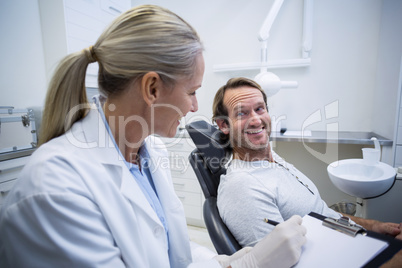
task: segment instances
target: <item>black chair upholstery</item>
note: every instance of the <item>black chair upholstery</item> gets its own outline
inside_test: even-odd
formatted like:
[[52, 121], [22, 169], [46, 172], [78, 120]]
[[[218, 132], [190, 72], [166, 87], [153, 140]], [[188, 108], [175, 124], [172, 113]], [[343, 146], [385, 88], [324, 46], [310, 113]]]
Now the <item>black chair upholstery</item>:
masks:
[[217, 191], [220, 180], [220, 176], [226, 172], [225, 165], [229, 159], [231, 152], [230, 148], [221, 138], [221, 131], [205, 121], [197, 121], [187, 125], [186, 128], [197, 148], [189, 155], [189, 160], [194, 170], [206, 200], [203, 206], [203, 214], [205, 223], [212, 242], [218, 254], [222, 254], [231, 255], [242, 248], [221, 219], [217, 206]]

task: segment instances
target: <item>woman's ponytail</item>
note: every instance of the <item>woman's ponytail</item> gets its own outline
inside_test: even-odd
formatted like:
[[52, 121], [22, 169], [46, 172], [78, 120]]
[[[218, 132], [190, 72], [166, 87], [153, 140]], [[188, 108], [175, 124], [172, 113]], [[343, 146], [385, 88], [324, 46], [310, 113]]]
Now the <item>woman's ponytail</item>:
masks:
[[53, 76], [49, 86], [46, 98], [39, 138], [39, 145], [63, 134], [71, 128], [72, 124], [81, 119], [86, 115], [89, 107], [86, 94], [85, 83], [86, 70], [89, 63], [96, 61], [96, 57], [92, 46], [81, 51], [71, 54], [65, 57], [59, 64]]

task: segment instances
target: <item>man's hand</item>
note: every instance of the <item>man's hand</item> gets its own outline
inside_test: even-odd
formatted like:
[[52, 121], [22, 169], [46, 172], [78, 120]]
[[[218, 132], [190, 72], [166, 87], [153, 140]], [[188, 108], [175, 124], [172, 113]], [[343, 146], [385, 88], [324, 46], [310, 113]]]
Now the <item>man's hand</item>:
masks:
[[399, 227], [400, 232], [395, 238], [402, 240], [402, 223], [401, 224], [400, 222]]
[[402, 238], [401, 233], [400, 224], [385, 222], [380, 222], [378, 221], [372, 225], [372, 231], [388, 235], [395, 237], [400, 237], [400, 239]]
[[346, 214], [343, 213], [344, 216], [348, 217], [358, 224], [364, 227], [365, 229], [373, 231], [379, 233], [392, 236], [394, 237], [402, 240], [402, 223], [399, 224], [395, 223], [376, 221], [378, 220], [366, 219], [357, 217]]

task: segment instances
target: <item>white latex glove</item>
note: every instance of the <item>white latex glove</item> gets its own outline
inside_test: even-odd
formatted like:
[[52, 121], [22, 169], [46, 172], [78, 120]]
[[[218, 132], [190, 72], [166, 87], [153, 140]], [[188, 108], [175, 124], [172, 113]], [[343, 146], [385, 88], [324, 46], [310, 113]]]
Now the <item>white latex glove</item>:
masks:
[[214, 257], [215, 261], [216, 259], [222, 267], [225, 268], [230, 266], [230, 263], [237, 259], [242, 257], [252, 249], [252, 247], [245, 247], [240, 250], [236, 252], [230, 256], [226, 255], [218, 255]]
[[302, 247], [306, 242], [306, 228], [301, 225], [303, 219], [299, 216], [292, 216], [290, 219], [276, 226], [271, 233], [266, 236], [252, 248], [250, 252], [239, 258], [231, 262], [230, 264], [232, 268], [245, 268], [258, 267], [262, 268], [269, 267], [290, 267], [297, 263], [301, 254]]

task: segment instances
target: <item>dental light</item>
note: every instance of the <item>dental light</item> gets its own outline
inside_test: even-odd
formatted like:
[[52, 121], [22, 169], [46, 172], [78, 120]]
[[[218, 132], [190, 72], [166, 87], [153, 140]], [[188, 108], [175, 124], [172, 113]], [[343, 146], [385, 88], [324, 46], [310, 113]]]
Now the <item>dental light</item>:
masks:
[[281, 81], [279, 77], [273, 73], [271, 72], [267, 72], [266, 68], [262, 68], [260, 73], [256, 76], [254, 80], [260, 85], [265, 92], [267, 96], [268, 97], [272, 96], [279, 92], [280, 88], [296, 88], [298, 85], [297, 81]]
[[279, 77], [273, 73], [267, 71], [268, 62], [267, 61], [267, 45], [269, 36], [269, 32], [276, 17], [282, 5], [284, 0], [275, 0], [269, 12], [260, 29], [258, 38], [261, 44], [261, 65], [260, 72], [254, 79], [262, 88], [265, 92], [268, 97], [272, 96], [277, 93], [278, 93], [281, 88], [296, 88], [298, 85], [297, 81], [281, 81]]

